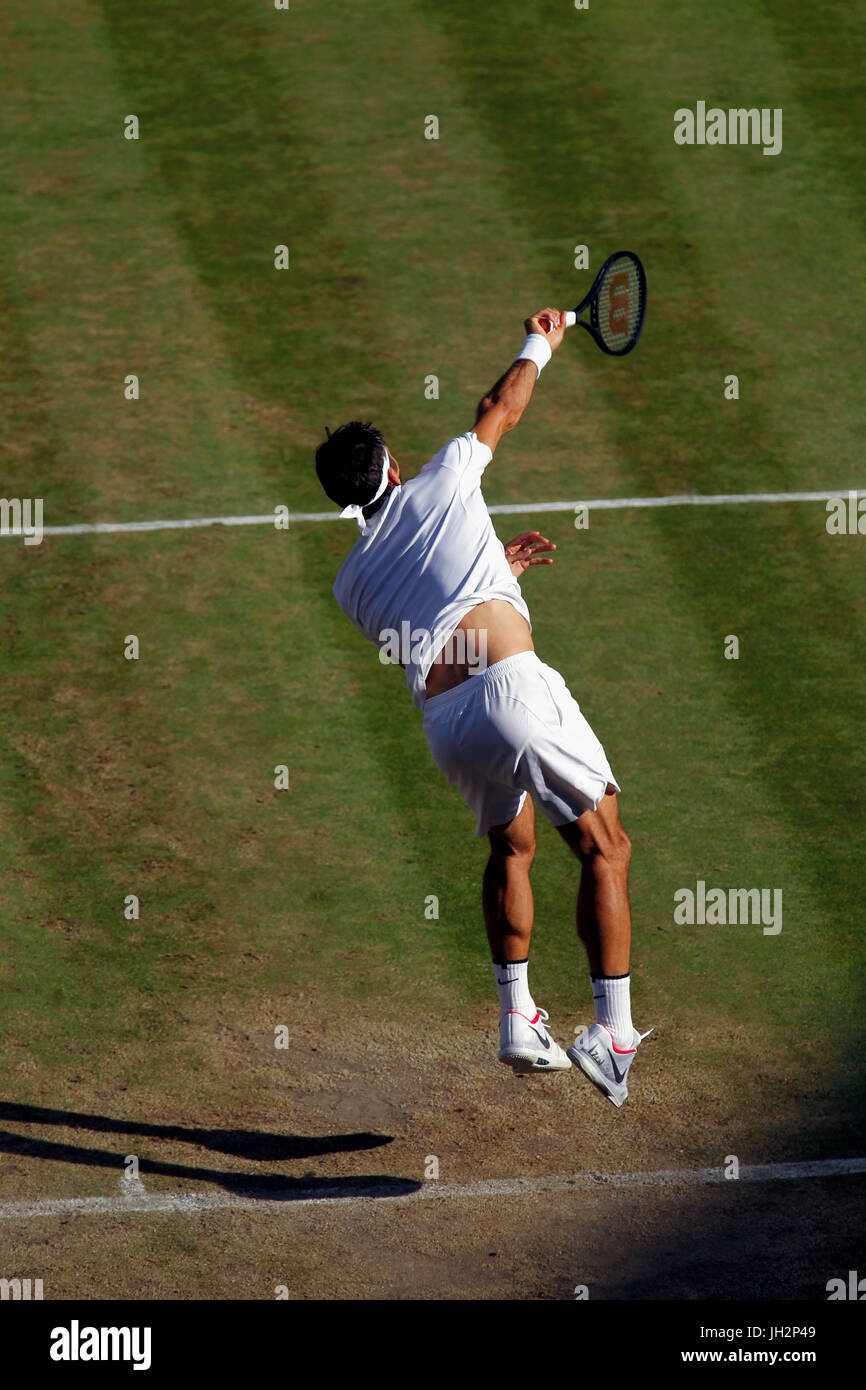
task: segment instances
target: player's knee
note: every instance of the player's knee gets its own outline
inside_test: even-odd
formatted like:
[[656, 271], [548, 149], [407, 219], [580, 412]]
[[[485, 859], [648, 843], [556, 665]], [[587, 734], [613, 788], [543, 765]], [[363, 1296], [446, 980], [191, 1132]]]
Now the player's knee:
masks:
[[613, 830], [606, 829], [601, 835], [593, 829], [582, 836], [577, 847], [578, 856], [583, 860], [592, 862], [597, 871], [621, 874], [627, 871], [631, 855], [631, 840], [623, 828], [618, 824]]
[[618, 829], [617, 844], [617, 861], [622, 867], [627, 869], [630, 863], [632, 845], [631, 840], [621, 825]]
[[508, 861], [519, 864], [528, 868], [534, 859], [536, 844], [534, 833], [525, 833], [519, 836], [497, 835], [493, 834], [489, 835], [492, 857], [502, 861]]
[[602, 856], [606, 867], [610, 872], [620, 875], [627, 873], [631, 855], [631, 839], [619, 825], [606, 839], [602, 852]]
[[534, 836], [512, 844], [509, 848], [507, 857], [527, 870], [531, 865], [535, 856], [536, 844]]

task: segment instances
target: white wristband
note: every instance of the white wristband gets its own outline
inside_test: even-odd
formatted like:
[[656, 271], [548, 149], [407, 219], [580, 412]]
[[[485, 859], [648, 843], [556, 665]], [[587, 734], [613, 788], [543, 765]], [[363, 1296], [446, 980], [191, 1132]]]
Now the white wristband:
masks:
[[521, 351], [516, 360], [527, 359], [532, 361], [536, 365], [538, 376], [546, 364], [551, 360], [552, 350], [547, 340], [543, 335], [536, 333], [531, 333], [527, 337]]

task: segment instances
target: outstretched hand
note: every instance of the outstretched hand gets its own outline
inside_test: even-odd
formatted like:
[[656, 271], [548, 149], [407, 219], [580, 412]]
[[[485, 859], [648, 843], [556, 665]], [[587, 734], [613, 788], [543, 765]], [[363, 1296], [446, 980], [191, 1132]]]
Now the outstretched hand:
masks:
[[519, 535], [504, 545], [505, 555], [513, 574], [519, 578], [528, 566], [536, 564], [552, 565], [553, 561], [537, 552], [556, 550], [556, 545], [551, 543], [536, 530]]

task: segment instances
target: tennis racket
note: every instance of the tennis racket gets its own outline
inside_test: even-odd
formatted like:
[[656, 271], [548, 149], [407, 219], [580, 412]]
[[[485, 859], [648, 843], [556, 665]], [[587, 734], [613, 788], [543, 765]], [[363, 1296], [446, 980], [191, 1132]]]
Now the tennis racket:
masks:
[[[646, 278], [643, 266], [636, 254], [626, 251], [619, 251], [608, 257], [601, 267], [589, 292], [574, 310], [566, 312], [566, 326], [580, 325], [587, 330], [606, 354], [621, 356], [627, 354], [635, 347], [642, 329], [646, 305]], [[588, 321], [579, 315], [589, 309]]]

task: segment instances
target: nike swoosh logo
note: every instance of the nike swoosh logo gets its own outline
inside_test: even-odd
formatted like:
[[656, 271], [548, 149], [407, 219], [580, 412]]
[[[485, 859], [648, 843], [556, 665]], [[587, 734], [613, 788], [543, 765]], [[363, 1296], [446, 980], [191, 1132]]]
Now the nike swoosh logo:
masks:
[[[594, 1046], [588, 1053], [603, 1072], [604, 1064], [605, 1057], [599, 1048]], [[612, 1054], [608, 1054], [610, 1058], [611, 1065], [616, 1083], [620, 1084], [624, 1083], [626, 1072], [620, 1072], [617, 1066]]]
[[539, 1039], [545, 1048], [549, 1050], [551, 1045], [550, 1040], [544, 1033], [533, 1027], [532, 1030]]

